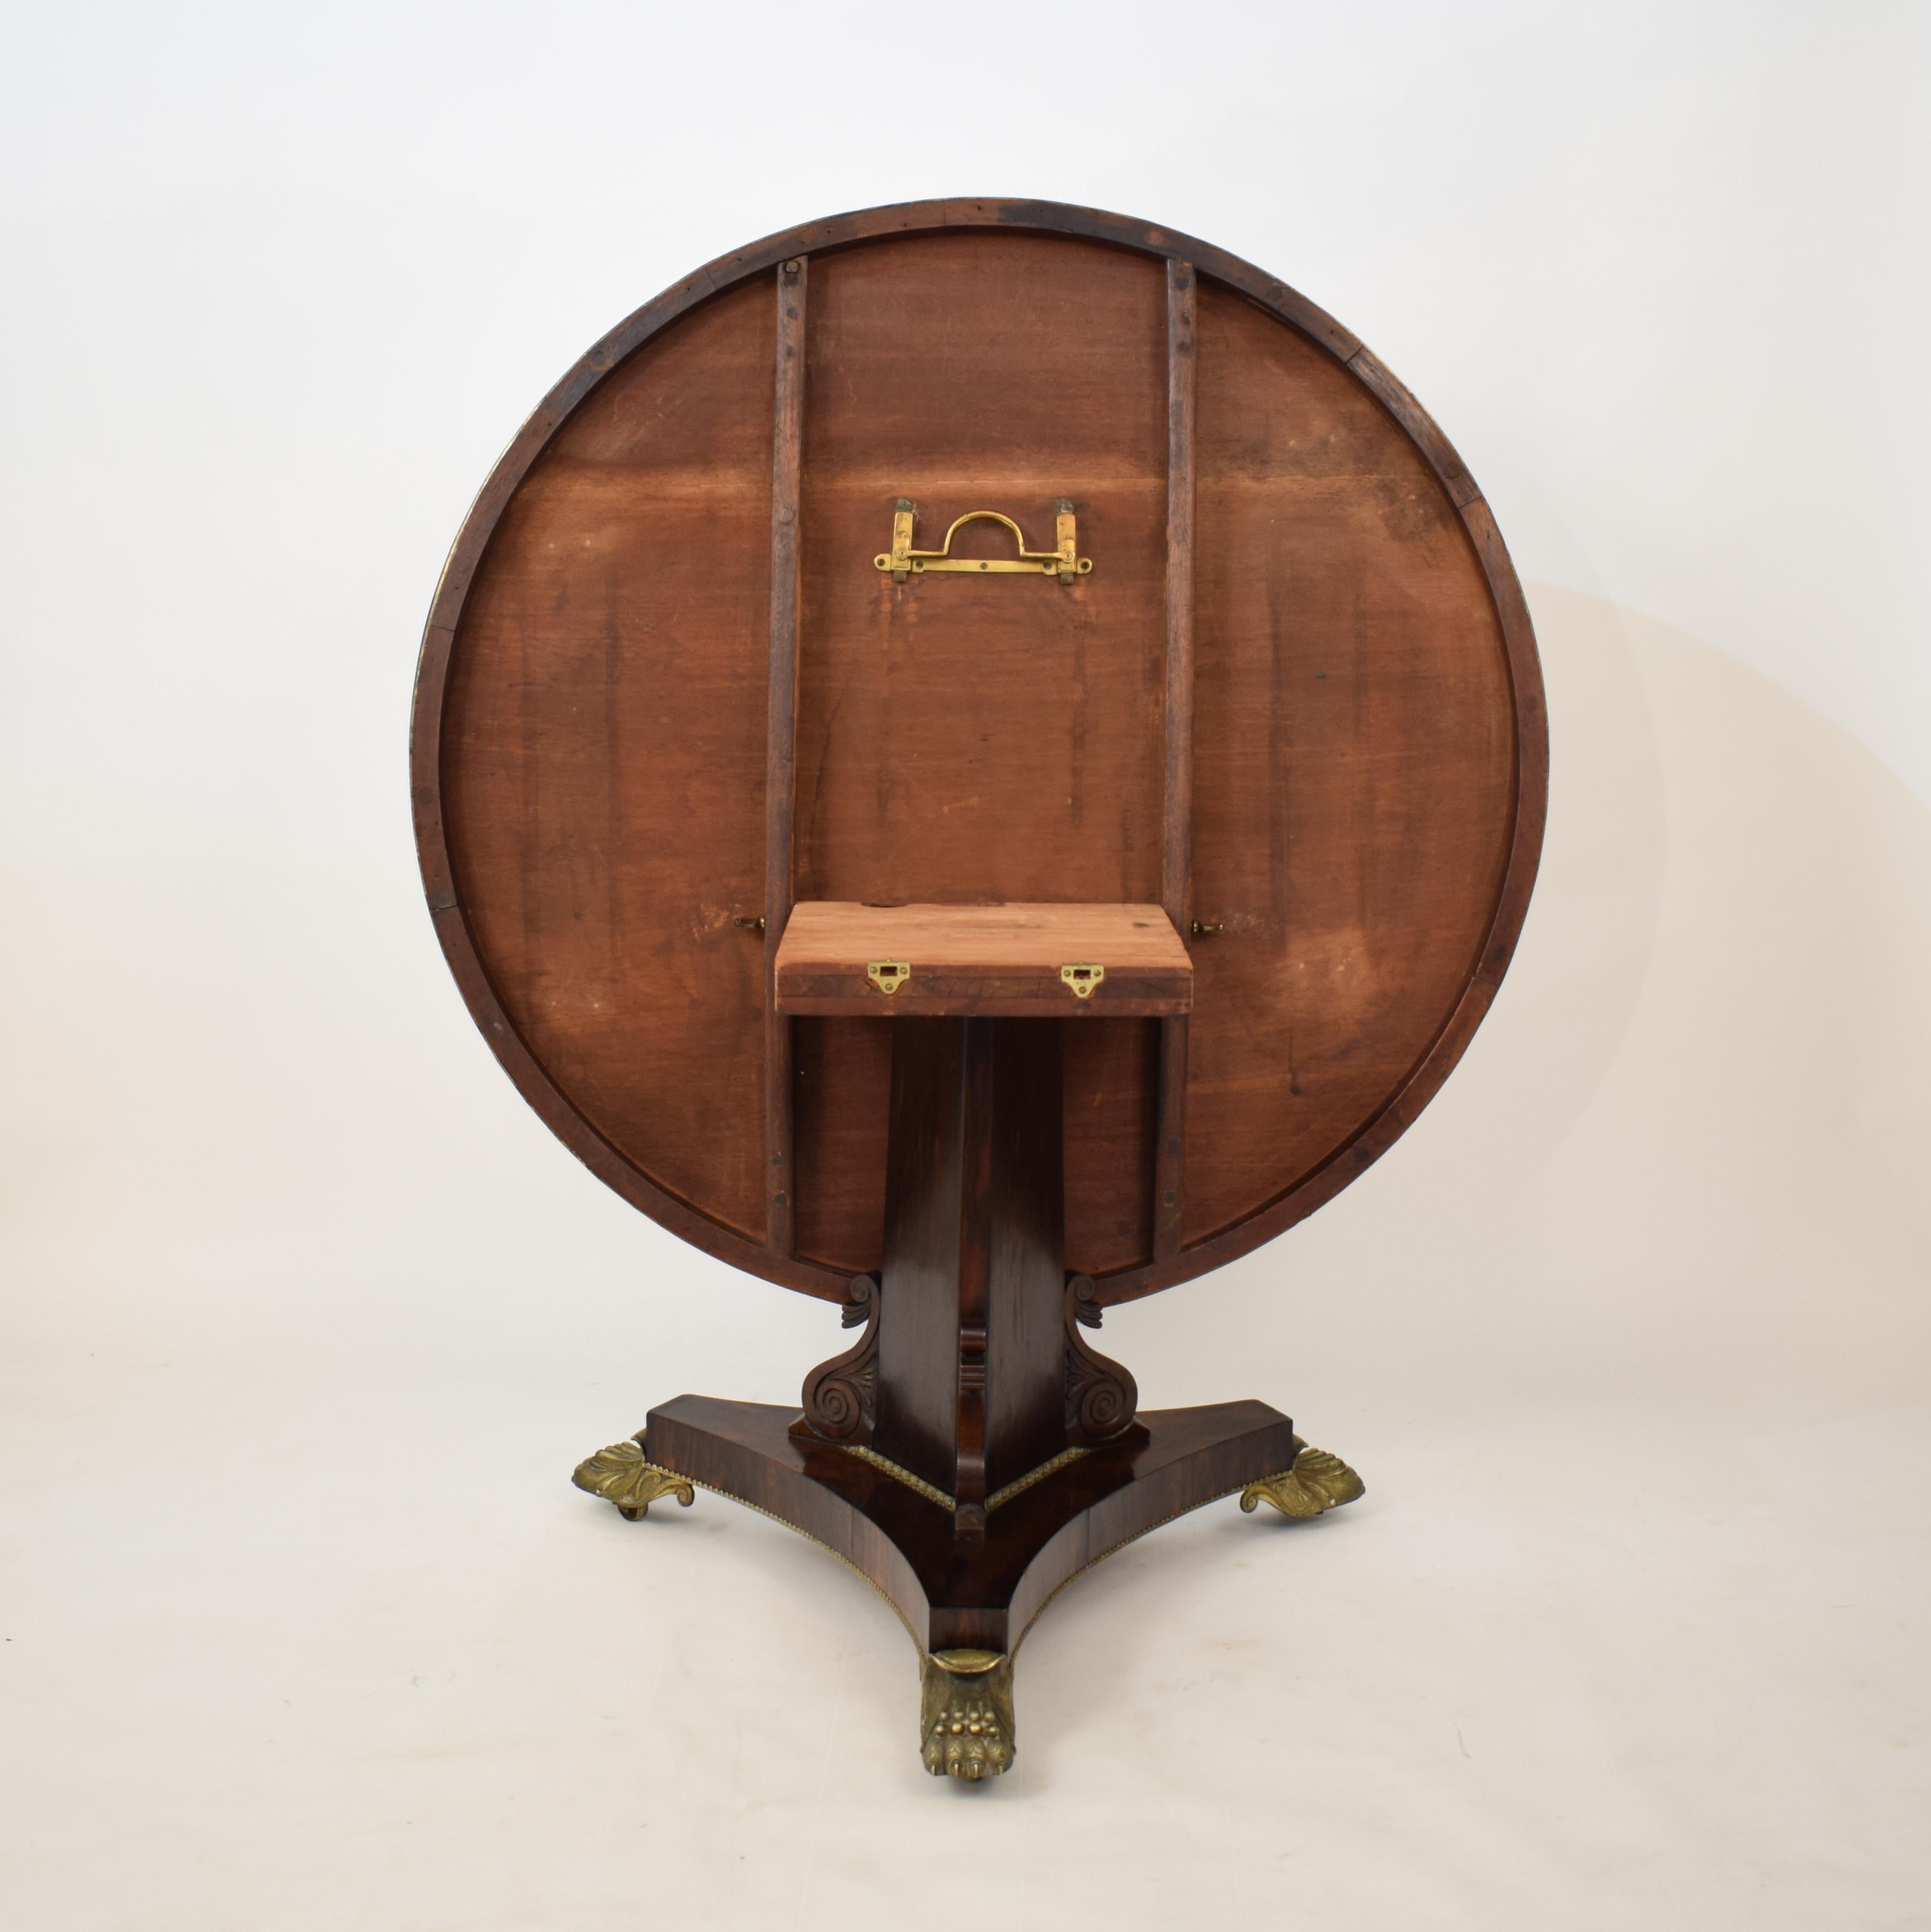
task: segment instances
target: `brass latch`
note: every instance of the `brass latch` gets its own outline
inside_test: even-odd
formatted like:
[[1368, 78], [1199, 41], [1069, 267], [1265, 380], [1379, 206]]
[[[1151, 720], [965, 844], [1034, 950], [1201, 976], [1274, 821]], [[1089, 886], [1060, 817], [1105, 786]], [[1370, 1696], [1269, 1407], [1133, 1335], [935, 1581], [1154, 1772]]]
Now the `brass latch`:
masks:
[[890, 961], [875, 961], [867, 963], [867, 977], [884, 994], [889, 996], [895, 993], [909, 978], [911, 968], [908, 962]]
[[[1077, 520], [1071, 502], [1062, 499], [1057, 506], [1056, 550], [1044, 552], [1029, 551], [1021, 527], [1014, 520], [994, 510], [974, 510], [956, 518], [949, 527], [938, 550], [919, 550], [911, 548], [916, 508], [909, 499], [899, 498], [895, 507], [890, 550], [875, 557], [875, 568], [904, 583], [910, 574], [937, 572], [1040, 574], [1056, 578], [1063, 584], [1092, 571], [1092, 560], [1077, 555]], [[950, 554], [953, 536], [964, 525], [984, 520], [1003, 525], [1014, 537], [1017, 553], [1014, 559], [953, 558]]]
[[1064, 964], [1060, 968], [1060, 977], [1079, 999], [1089, 999], [1105, 977], [1105, 969], [1102, 964], [1088, 962], [1077, 962]]

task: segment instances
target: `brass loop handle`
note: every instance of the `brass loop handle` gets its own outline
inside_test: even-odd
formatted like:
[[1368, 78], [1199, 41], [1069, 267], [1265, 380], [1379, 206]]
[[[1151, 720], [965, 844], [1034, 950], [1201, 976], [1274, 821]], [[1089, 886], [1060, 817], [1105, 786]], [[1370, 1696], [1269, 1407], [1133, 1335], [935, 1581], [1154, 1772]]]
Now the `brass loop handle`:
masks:
[[[1057, 506], [1056, 549], [1036, 552], [1028, 549], [1021, 526], [1002, 512], [988, 509], [972, 510], [953, 520], [938, 550], [921, 550], [911, 548], [916, 509], [910, 499], [899, 498], [894, 511], [891, 549], [874, 557], [875, 568], [904, 583], [912, 574], [935, 572], [1042, 574], [1066, 583], [1092, 570], [1092, 560], [1077, 554], [1077, 518], [1071, 501], [1062, 500]], [[956, 559], [950, 554], [954, 535], [964, 526], [981, 520], [999, 524], [1012, 533], [1018, 555], [1014, 559]]]

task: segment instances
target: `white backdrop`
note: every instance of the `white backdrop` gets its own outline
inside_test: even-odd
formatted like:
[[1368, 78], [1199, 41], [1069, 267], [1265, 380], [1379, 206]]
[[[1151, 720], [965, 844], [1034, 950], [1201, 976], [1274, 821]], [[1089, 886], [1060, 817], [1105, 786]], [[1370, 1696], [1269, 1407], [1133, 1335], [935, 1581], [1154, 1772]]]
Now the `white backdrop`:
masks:
[[[5, 1365], [5, 1916], [23, 1927], [575, 1932], [662, 1918], [761, 1929], [782, 1916], [951, 1924], [1507, 1928], [1931, 1928], [1925, 1854], [1931, 1119], [1931, 671], [1925, 641], [1926, 8], [1923, 6], [1480, 4], [898, 13], [837, 6], [71, 9], [16, 17], [7, 68], [4, 843]], [[1369, 1498], [1308, 1531], [1206, 1510], [1111, 1561], [1053, 1607], [1020, 1660], [1019, 1765], [984, 1792], [935, 1786], [914, 1757], [913, 1659], [884, 1606], [810, 1546], [720, 1502], [634, 1528], [566, 1487], [569, 1465], [683, 1388], [783, 1400], [836, 1339], [825, 1312], [682, 1249], [576, 1168], [497, 1073], [442, 969], [413, 878], [402, 747], [416, 636], [443, 550], [497, 448], [581, 348], [666, 282], [752, 236], [839, 208], [942, 194], [1036, 195], [1113, 207], [1202, 234], [1281, 274], [1366, 338], [1441, 420], [1492, 500], [1530, 590], [1551, 686], [1554, 787], [1544, 877], [1510, 982], [1461, 1070], [1395, 1152], [1314, 1221], [1232, 1269], [1109, 1322], [1150, 1403], [1260, 1395], [1363, 1468]]]

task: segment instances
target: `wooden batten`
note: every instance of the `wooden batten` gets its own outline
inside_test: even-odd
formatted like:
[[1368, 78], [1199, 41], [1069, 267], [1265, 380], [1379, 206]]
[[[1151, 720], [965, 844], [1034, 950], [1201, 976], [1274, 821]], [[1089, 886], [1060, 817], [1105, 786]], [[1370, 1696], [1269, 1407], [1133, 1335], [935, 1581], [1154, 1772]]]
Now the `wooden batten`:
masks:
[[[1177, 933], [1188, 934], [1190, 920], [1194, 735], [1194, 530], [1196, 506], [1196, 275], [1191, 262], [1170, 258], [1167, 265], [1168, 471], [1167, 470], [1166, 663], [1162, 865], [1162, 903]], [[1155, 1262], [1179, 1252], [1184, 1199], [1185, 1114], [1188, 1040], [1188, 1018], [1176, 1016], [1162, 1020], [1155, 1162], [1153, 1228]]]
[[767, 1244], [780, 1256], [795, 1252], [794, 1136], [791, 1021], [776, 1010], [776, 957], [791, 910], [794, 883], [794, 750], [798, 640], [799, 512], [803, 404], [806, 380], [805, 325], [809, 260], [802, 256], [779, 263], [776, 278], [777, 317], [775, 361], [770, 533], [769, 664], [767, 727], [764, 925], [765, 1196]]

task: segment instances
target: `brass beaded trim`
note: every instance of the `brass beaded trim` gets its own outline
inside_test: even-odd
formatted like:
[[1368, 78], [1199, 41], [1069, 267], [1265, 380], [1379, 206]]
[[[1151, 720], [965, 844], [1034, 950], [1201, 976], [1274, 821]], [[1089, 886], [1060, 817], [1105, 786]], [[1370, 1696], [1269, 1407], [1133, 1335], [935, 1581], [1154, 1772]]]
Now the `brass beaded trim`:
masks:
[[989, 1513], [1089, 1452], [1085, 1446], [1071, 1447], [1002, 1488], [987, 1499], [985, 1507]]
[[[950, 1514], [957, 1512], [956, 1499], [866, 1445], [845, 1444], [835, 1445], [896, 1479], [920, 1496]], [[1085, 1447], [1071, 1447], [1062, 1451], [996, 1492], [984, 1505], [988, 1514], [1090, 1451]]]
[[956, 1513], [956, 1504], [953, 1498], [868, 1447], [858, 1444], [843, 1444], [836, 1445], [845, 1452], [881, 1470], [949, 1513]]

